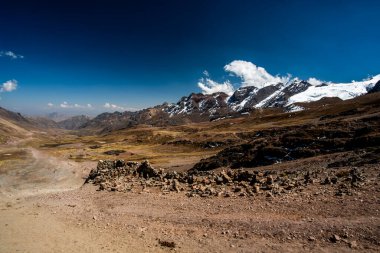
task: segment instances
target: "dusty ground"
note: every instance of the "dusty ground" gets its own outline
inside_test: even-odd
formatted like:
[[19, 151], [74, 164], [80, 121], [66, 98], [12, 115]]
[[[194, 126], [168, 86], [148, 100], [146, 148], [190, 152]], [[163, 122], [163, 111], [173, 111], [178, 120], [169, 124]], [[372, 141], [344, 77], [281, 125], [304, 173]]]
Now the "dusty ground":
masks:
[[[288, 114], [273, 115], [164, 128], [144, 126], [120, 131], [101, 136], [78, 136], [71, 132], [29, 132], [7, 123], [4, 134], [0, 136], [0, 163], [0, 252], [222, 252], [380, 252], [380, 170], [378, 150], [379, 131], [377, 120], [380, 116], [378, 98], [372, 100], [362, 99], [360, 106], [354, 101], [343, 107], [323, 106], [327, 111], [314, 110]], [[121, 159], [139, 161], [149, 159], [154, 166], [170, 170], [185, 171], [201, 159], [212, 156], [230, 145], [241, 145], [255, 137], [257, 132], [273, 127], [285, 127], [330, 122], [330, 120], [350, 122], [348, 132], [359, 130], [355, 135], [370, 133], [365, 140], [372, 147], [358, 146], [360, 153], [355, 148], [330, 154], [326, 152], [318, 156], [280, 163], [254, 169], [262, 172], [275, 171], [280, 174], [285, 171], [321, 170], [333, 174], [337, 173], [334, 163], [342, 170], [350, 171], [356, 165], [366, 179], [349, 193], [336, 195], [338, 184], [321, 184], [319, 180], [291, 191], [270, 196], [265, 192], [241, 197], [235, 194], [207, 197], [186, 197], [186, 191], [166, 193], [154, 188], [143, 189], [138, 183], [130, 192], [118, 192], [98, 191], [98, 186], [83, 184], [90, 171], [95, 168], [99, 159]], [[373, 117], [372, 125], [359, 129], [354, 128], [362, 117]], [[124, 150], [118, 155], [106, 155], [107, 151]], [[340, 136], [332, 136], [333, 141], [339, 141]], [[19, 133], [10, 139], [9, 133]]]
[[[2, 147], [0, 218], [0, 252], [199, 252], [348, 252], [353, 251], [378, 252], [380, 248], [380, 208], [379, 165], [368, 165], [363, 169], [370, 180], [352, 195], [336, 196], [328, 192], [333, 189], [316, 183], [303, 191], [271, 197], [261, 194], [250, 197], [213, 197], [209, 198], [187, 197], [184, 192], [164, 194], [154, 191], [136, 189], [128, 193], [97, 191], [97, 187], [89, 184], [82, 186], [84, 177], [96, 164], [89, 162], [79, 164], [71, 160], [60, 157], [52, 157], [48, 152], [31, 148], [9, 147]], [[283, 169], [287, 167], [303, 167], [298, 164], [278, 164], [260, 169]], [[337, 242], [332, 242], [334, 234], [339, 237]], [[313, 164], [313, 160], [306, 160], [305, 164]], [[24, 159], [12, 159], [13, 155]]]

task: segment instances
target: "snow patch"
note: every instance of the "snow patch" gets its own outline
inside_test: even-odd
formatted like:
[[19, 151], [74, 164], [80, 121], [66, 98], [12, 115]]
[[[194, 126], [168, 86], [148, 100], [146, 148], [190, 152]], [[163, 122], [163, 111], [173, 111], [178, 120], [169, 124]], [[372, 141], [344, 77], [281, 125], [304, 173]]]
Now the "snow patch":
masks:
[[306, 108], [296, 105], [289, 105], [291, 106], [287, 107], [287, 112], [295, 112], [302, 111]]
[[370, 78], [362, 81], [356, 82], [354, 81], [350, 83], [329, 83], [325, 86], [311, 86], [305, 91], [297, 94], [289, 98], [287, 105], [290, 105], [299, 102], [308, 102], [317, 101], [325, 97], [337, 97], [343, 100], [351, 99], [356, 97], [367, 93], [369, 89], [371, 89], [380, 79], [380, 74]]

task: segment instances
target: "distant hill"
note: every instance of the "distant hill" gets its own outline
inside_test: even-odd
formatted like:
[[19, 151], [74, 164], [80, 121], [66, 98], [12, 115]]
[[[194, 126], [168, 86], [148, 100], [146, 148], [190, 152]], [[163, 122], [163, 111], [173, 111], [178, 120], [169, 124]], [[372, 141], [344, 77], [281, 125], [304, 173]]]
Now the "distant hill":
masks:
[[19, 113], [13, 112], [1, 107], [0, 108], [0, 117], [5, 120], [10, 121], [14, 123], [25, 124], [30, 124], [31, 122], [26, 118]]
[[4, 143], [12, 139], [13, 138], [22, 138], [27, 136], [31, 133], [30, 131], [34, 129], [33, 123], [19, 113], [16, 113], [8, 110], [4, 108], [0, 107], [0, 143]]
[[28, 117], [28, 120], [35, 126], [39, 128], [45, 128], [43, 129], [50, 128], [59, 128], [59, 127], [58, 123], [53, 120], [43, 117]]
[[78, 116], [74, 116], [64, 120], [57, 122], [57, 126], [64, 129], [71, 130], [79, 129], [80, 128], [89, 121], [90, 121], [90, 117], [84, 115], [80, 115]]
[[68, 119], [72, 117], [73, 116], [62, 113], [56, 112], [51, 112], [53, 113], [49, 113], [45, 115], [41, 116], [41, 118], [44, 118], [52, 120], [56, 122], [62, 121]]

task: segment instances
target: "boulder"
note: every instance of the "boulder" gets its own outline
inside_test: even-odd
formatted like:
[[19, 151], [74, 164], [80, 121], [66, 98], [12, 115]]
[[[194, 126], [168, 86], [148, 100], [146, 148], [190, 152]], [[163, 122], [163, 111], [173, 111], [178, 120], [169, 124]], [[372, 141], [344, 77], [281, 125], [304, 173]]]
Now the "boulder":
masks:
[[136, 170], [137, 173], [144, 178], [158, 177], [159, 175], [159, 174], [158, 170], [154, 169], [148, 161], [144, 161]]

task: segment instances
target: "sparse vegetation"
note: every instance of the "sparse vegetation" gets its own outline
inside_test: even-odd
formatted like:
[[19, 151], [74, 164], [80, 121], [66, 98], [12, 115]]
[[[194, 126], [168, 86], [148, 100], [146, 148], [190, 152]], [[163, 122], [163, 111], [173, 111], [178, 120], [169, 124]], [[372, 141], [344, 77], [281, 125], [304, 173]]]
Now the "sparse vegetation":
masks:
[[[19, 206], [17, 200], [2, 210], [2, 220], [7, 224], [13, 219], [8, 217], [17, 211], [16, 219], [25, 219], [25, 213], [39, 213], [45, 222], [65, 221], [68, 231], [78, 236], [89, 232], [104, 236], [104, 230], [113, 235], [109, 238], [128, 238], [136, 234], [135, 242], [147, 242], [158, 250], [185, 250], [198, 247], [199, 238], [219, 251], [232, 248], [237, 242], [247, 251], [263, 240], [270, 245], [304, 245], [302, 250], [311, 250], [316, 246], [332, 250], [354, 248], [378, 251], [377, 213], [378, 183], [380, 102], [379, 94], [370, 94], [351, 101], [341, 101], [334, 105], [317, 103], [310, 103], [307, 111], [285, 114], [276, 110], [264, 110], [247, 117], [173, 126], [152, 126], [140, 125], [103, 133], [70, 131], [58, 129], [35, 129], [8, 119], [2, 119], [0, 126], [0, 136], [7, 144], [1, 145], [0, 156], [1, 191], [10, 194], [35, 194]], [[120, 160], [118, 168], [94, 170], [98, 161], [108, 164], [107, 160]], [[95, 182], [97, 188], [82, 184], [89, 174], [93, 176], [87, 182]], [[149, 160], [153, 166], [137, 167], [145, 160]]]

